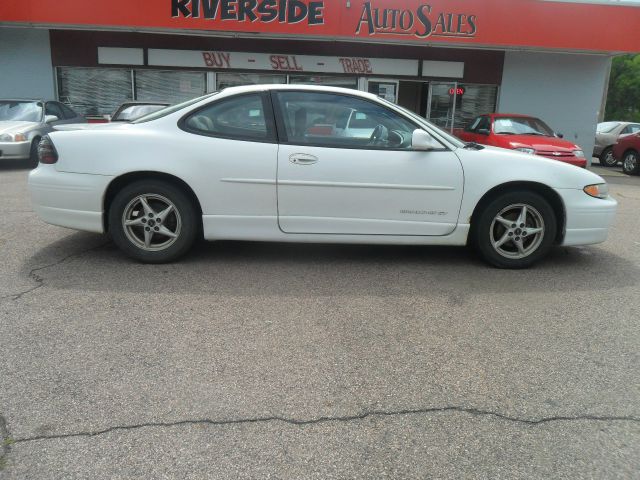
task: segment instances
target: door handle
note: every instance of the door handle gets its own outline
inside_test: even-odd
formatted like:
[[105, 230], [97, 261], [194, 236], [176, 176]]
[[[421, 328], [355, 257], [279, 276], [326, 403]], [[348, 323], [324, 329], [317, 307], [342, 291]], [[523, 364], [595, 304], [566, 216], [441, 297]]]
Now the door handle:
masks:
[[318, 162], [318, 158], [312, 155], [301, 153], [297, 153], [290, 155], [289, 159], [291, 163], [298, 165], [309, 165], [314, 164]]

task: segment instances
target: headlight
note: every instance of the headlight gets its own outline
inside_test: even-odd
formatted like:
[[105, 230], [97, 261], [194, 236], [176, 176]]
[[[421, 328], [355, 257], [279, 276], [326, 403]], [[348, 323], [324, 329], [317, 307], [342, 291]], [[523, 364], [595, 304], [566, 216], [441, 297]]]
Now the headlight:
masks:
[[535, 154], [535, 150], [533, 148], [519, 147], [520, 148], [515, 148], [514, 150], [529, 154]]
[[593, 197], [603, 199], [607, 198], [609, 194], [608, 184], [604, 183], [600, 184], [596, 184], [587, 186], [583, 189], [585, 193]]
[[581, 158], [585, 158], [585, 155], [583, 151], [581, 150], [574, 150], [573, 152], [576, 157]]
[[0, 141], [3, 142], [22, 142], [27, 141], [27, 137], [24, 134], [20, 133], [15, 133], [17, 134], [4, 134], [0, 135]]

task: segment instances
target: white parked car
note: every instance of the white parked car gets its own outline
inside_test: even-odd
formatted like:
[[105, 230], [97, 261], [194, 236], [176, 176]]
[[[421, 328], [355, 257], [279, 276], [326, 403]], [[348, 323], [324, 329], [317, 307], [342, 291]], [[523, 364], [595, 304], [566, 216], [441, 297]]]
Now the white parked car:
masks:
[[[129, 123], [101, 129], [53, 132], [39, 145], [40, 165], [28, 177], [34, 209], [47, 223], [99, 233], [108, 231], [119, 248], [140, 261], [155, 263], [173, 261], [188, 251], [199, 234], [210, 240], [259, 240], [263, 241], [445, 245], [475, 245], [484, 259], [497, 267], [524, 268], [545, 256], [554, 244], [586, 245], [605, 241], [617, 207], [602, 178], [586, 170], [544, 158], [462, 142], [405, 109], [368, 93], [329, 87], [270, 85], [231, 88], [156, 112]], [[377, 124], [368, 137], [344, 134], [345, 125], [331, 125], [355, 114], [362, 125]]]

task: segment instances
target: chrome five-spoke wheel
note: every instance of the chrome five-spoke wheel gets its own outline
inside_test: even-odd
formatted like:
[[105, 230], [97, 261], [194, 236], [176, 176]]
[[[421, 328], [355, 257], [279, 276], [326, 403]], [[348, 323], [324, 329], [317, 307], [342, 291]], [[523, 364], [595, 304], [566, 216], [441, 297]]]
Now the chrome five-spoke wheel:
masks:
[[496, 252], [505, 258], [521, 259], [526, 257], [537, 250], [544, 237], [545, 225], [541, 214], [532, 206], [524, 204], [514, 204], [502, 209], [494, 219], [490, 227], [491, 243]]
[[155, 194], [143, 194], [132, 199], [123, 211], [122, 223], [125, 234], [130, 241], [140, 248], [147, 251], [159, 251], [170, 247], [179, 236], [182, 226], [181, 217], [176, 207], [170, 200], [163, 196]]
[[557, 238], [558, 222], [555, 211], [546, 196], [553, 194], [544, 192], [539, 193], [527, 190], [513, 190], [494, 197], [492, 201], [482, 208], [481, 214], [473, 220], [472, 241], [486, 261], [501, 268], [527, 268], [547, 255]]
[[110, 233], [114, 241], [125, 253], [138, 260], [148, 263], [164, 263], [172, 261], [185, 254], [193, 244], [201, 227], [197, 206], [187, 192], [178, 186], [159, 179], [143, 179], [124, 186], [115, 195], [109, 207], [108, 220]]

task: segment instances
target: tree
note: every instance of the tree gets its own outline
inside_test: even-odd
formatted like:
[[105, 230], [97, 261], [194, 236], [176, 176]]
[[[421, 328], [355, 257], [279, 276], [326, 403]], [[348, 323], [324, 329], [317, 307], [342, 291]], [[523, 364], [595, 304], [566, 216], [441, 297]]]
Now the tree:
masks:
[[627, 121], [640, 122], [640, 55], [625, 55], [613, 59], [611, 71], [605, 117], [605, 121]]

